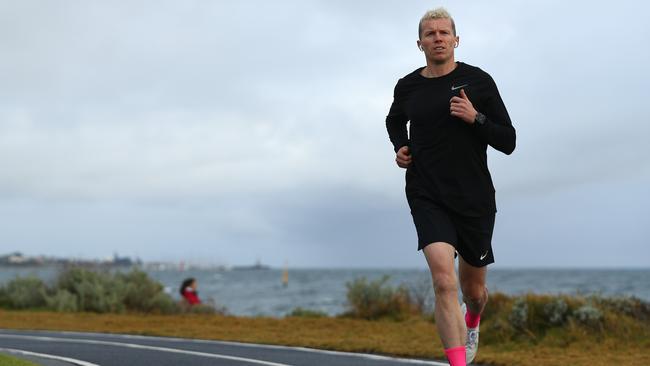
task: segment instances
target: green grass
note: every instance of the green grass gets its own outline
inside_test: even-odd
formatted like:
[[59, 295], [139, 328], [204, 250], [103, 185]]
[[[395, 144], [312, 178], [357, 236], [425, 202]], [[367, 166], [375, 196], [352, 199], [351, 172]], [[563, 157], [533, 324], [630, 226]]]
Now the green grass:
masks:
[[5, 366], [38, 366], [37, 364], [24, 360], [9, 356], [1, 354], [0, 355], [0, 365]]

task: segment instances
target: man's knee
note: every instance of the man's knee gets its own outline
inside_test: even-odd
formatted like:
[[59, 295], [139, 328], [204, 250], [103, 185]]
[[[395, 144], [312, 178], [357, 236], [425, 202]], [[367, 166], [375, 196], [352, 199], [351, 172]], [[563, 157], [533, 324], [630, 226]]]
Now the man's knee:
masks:
[[487, 301], [488, 294], [487, 293], [487, 289], [484, 283], [465, 283], [462, 287], [463, 298], [468, 302], [479, 303]]
[[436, 296], [442, 296], [450, 294], [457, 297], [457, 285], [456, 281], [455, 274], [441, 273], [433, 274], [433, 283], [434, 291]]

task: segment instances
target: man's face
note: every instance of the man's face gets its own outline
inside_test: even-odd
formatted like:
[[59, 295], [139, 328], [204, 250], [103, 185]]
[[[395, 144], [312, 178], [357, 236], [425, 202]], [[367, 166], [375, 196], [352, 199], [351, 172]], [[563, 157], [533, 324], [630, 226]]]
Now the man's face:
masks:
[[422, 32], [418, 44], [422, 47], [427, 59], [439, 64], [444, 64], [453, 58], [455, 45], [458, 41], [458, 37], [453, 34], [452, 24], [450, 19], [428, 19], [422, 23]]

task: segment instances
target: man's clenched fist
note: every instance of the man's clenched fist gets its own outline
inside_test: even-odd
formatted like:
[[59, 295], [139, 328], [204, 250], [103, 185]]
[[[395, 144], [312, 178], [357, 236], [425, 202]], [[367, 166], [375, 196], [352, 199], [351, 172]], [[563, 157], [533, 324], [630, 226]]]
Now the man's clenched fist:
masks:
[[412, 159], [409, 148], [408, 146], [403, 146], [397, 151], [396, 156], [396, 162], [398, 166], [402, 168], [406, 168], [412, 163]]

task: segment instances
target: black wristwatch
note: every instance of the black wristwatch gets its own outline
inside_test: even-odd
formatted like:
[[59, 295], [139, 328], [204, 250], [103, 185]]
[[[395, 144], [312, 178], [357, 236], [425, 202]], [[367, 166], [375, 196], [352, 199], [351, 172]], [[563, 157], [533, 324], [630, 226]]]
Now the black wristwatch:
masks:
[[485, 115], [479, 112], [478, 111], [474, 120], [474, 123], [480, 125], [484, 125], [487, 119]]

